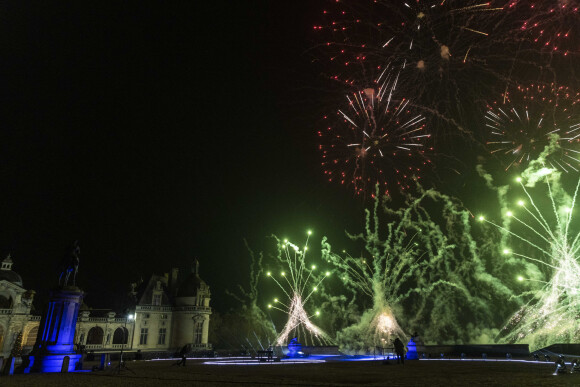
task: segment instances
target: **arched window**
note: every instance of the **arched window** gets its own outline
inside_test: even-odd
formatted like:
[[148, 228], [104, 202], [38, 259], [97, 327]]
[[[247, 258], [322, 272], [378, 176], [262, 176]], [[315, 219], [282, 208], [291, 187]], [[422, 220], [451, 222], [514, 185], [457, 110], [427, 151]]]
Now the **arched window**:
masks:
[[128, 331], [125, 327], [120, 327], [115, 330], [113, 337], [113, 343], [111, 344], [127, 344], [128, 338]]
[[87, 340], [86, 344], [89, 345], [98, 344], [102, 344], [103, 340], [104, 332], [102, 328], [96, 326], [90, 329], [87, 336]]
[[38, 334], [38, 326], [35, 326], [29, 330], [28, 334], [27, 334], [25, 342], [23, 346], [28, 347], [33, 347], [36, 341]]

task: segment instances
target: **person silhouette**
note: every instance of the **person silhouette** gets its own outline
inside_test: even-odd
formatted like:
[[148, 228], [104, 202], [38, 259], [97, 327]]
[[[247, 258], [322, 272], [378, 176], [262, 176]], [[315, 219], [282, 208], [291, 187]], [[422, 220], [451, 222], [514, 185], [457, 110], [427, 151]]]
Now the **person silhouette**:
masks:
[[402, 363], [404, 366], [404, 354], [405, 354], [403, 342], [397, 337], [393, 342], [397, 359], [397, 364]]

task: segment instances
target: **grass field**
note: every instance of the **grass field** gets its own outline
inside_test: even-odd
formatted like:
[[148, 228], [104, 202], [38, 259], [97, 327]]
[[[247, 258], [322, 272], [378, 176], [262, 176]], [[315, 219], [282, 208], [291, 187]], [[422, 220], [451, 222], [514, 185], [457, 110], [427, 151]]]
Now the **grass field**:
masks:
[[365, 385], [372, 386], [580, 386], [580, 373], [553, 375], [555, 368], [554, 363], [543, 363], [499, 362], [493, 361], [481, 362], [459, 361], [407, 361], [404, 366], [393, 363], [386, 365], [381, 361], [347, 362], [332, 362], [308, 364], [284, 364], [276, 363], [253, 365], [207, 365], [201, 360], [188, 360], [186, 367], [173, 366], [174, 361], [146, 361], [130, 362], [126, 365], [135, 373], [124, 371], [115, 375], [111, 370], [64, 374], [37, 374], [6, 376], [0, 377], [0, 386], [180, 386], [184, 385], [193, 386], [347, 386]]

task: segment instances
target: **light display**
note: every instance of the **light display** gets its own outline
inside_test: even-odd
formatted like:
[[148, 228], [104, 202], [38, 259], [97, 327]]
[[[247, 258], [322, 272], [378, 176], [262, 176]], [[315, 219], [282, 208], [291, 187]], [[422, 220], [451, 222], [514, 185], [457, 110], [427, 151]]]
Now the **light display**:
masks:
[[503, 254], [520, 258], [529, 263], [525, 273], [516, 275], [519, 282], [530, 284], [530, 290], [521, 296], [532, 296], [527, 303], [511, 318], [498, 337], [503, 341], [513, 343], [529, 343], [531, 351], [556, 343], [577, 342], [580, 338], [580, 234], [574, 218], [575, 206], [580, 180], [577, 184], [573, 195], [569, 195], [563, 187], [560, 180], [560, 173], [554, 169], [541, 167], [527, 169], [517, 180], [523, 193], [523, 197], [513, 202], [513, 209], [506, 208], [503, 213], [504, 219], [502, 225], [488, 220], [482, 215], [479, 220], [493, 225], [504, 232], [514, 244], [513, 248], [505, 245], [502, 249]]
[[399, 337], [406, 340], [406, 330], [420, 330], [424, 340], [446, 340], [464, 342], [477, 342], [488, 340], [498, 333], [488, 327], [505, 320], [514, 306], [513, 301], [505, 302], [494, 311], [488, 308], [485, 300], [497, 300], [512, 297], [513, 293], [500, 278], [486, 272], [486, 261], [481, 258], [482, 253], [487, 253], [486, 247], [480, 248], [471, 235], [470, 214], [458, 201], [435, 190], [420, 190], [419, 196], [408, 195], [405, 205], [399, 208], [392, 208], [389, 201], [374, 200], [374, 211], [366, 210], [366, 220], [364, 232], [348, 236], [363, 251], [355, 257], [346, 251], [334, 252], [327, 240], [323, 238], [323, 258], [335, 267], [337, 276], [359, 301], [369, 305], [362, 312], [357, 323], [347, 327], [338, 333], [338, 340], [344, 351], [363, 353], [382, 347], [390, 346], [393, 339]]
[[[275, 341], [277, 346], [287, 345], [291, 338], [297, 337], [300, 342], [306, 345], [328, 345], [333, 340], [310, 320], [314, 317], [320, 315], [319, 310], [310, 315], [306, 310], [305, 305], [311, 298], [326, 277], [330, 276], [330, 272], [325, 272], [319, 275], [316, 272], [316, 265], [306, 266], [306, 253], [308, 249], [308, 239], [302, 249], [288, 240], [278, 241], [278, 253], [277, 258], [286, 268], [277, 275], [269, 271], [265, 274], [279, 286], [286, 298], [274, 298], [272, 303], [268, 304], [268, 308], [277, 310], [287, 314], [288, 320]], [[308, 232], [308, 238], [311, 234], [311, 230]]]
[[516, 22], [515, 23], [519, 30], [516, 36], [525, 38], [534, 44], [538, 50], [552, 54], [567, 56], [567, 55], [580, 53], [580, 45], [577, 39], [580, 33], [580, 26], [577, 21], [580, 16], [580, 0], [544, 0], [540, 1], [528, 0], [511, 0], [505, 9]]
[[322, 165], [329, 181], [336, 181], [353, 187], [356, 195], [373, 196], [377, 183], [384, 194], [389, 194], [390, 188], [397, 191], [408, 189], [412, 181], [420, 178], [422, 169], [430, 164], [428, 155], [432, 150], [428, 143], [431, 136], [427, 129], [426, 118], [408, 99], [396, 97], [398, 70], [387, 66], [376, 80], [378, 87], [368, 88], [347, 96], [348, 105], [338, 110], [335, 117], [325, 117], [324, 123], [326, 127], [318, 132], [321, 142], [319, 148], [322, 154]]
[[436, 127], [437, 132], [458, 132], [464, 135], [470, 132], [461, 121], [461, 116], [468, 114], [466, 105], [474, 95], [482, 93], [501, 78], [505, 67], [505, 56], [497, 56], [497, 43], [504, 37], [498, 37], [492, 33], [505, 13], [504, 7], [507, 1], [450, 0], [394, 0], [347, 1], [331, 2], [323, 11], [320, 23], [313, 27], [322, 44], [318, 45], [319, 61], [327, 65], [329, 78], [342, 84], [358, 86], [360, 78], [370, 73], [375, 73], [387, 63], [401, 69], [399, 83], [407, 98], [426, 108], [441, 121]]
[[509, 92], [504, 93], [501, 100], [488, 104], [484, 120], [487, 131], [487, 144], [491, 153], [501, 160], [506, 171], [512, 169], [525, 169], [531, 161], [536, 160], [549, 146], [553, 137], [559, 146], [549, 150], [545, 162], [552, 167], [567, 172], [580, 170], [580, 151], [577, 146], [580, 136], [580, 115], [579, 94], [565, 87], [559, 87], [533, 84], [525, 87], [520, 86]]

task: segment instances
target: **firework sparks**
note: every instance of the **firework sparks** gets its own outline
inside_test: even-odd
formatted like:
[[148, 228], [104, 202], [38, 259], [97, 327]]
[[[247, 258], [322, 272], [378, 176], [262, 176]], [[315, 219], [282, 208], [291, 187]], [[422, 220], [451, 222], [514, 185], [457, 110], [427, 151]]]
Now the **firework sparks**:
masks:
[[384, 60], [386, 53], [399, 55], [404, 52], [414, 51], [426, 53], [430, 48], [434, 48], [433, 53], [439, 55], [440, 59], [449, 60], [452, 55], [465, 62], [468, 58], [468, 51], [488, 36], [491, 30], [493, 17], [502, 12], [505, 1], [453, 0], [442, 1], [438, 0], [414, 0], [406, 1], [374, 0], [369, 2], [353, 1], [332, 2], [323, 12], [323, 22], [314, 26], [314, 30], [324, 36], [331, 60], [344, 66], [348, 66], [353, 63], [380, 58]]
[[530, 161], [537, 159], [550, 143], [553, 136], [560, 146], [545, 159], [553, 167], [566, 172], [571, 171], [578, 171], [580, 167], [580, 152], [573, 145], [578, 143], [580, 136], [579, 93], [574, 93], [567, 88], [541, 85], [531, 85], [527, 87], [520, 86], [512, 93], [504, 93], [503, 100], [488, 104], [485, 116], [485, 124], [489, 138], [487, 144], [492, 154], [496, 154], [506, 166], [505, 170], [522, 166], [526, 167]]
[[[319, 147], [322, 154], [322, 165], [329, 181], [338, 181], [342, 184], [353, 186], [356, 194], [365, 196], [374, 194], [375, 184], [379, 185], [384, 193], [388, 194], [391, 186], [403, 190], [408, 189], [411, 179], [420, 178], [421, 170], [431, 162], [426, 155], [433, 149], [427, 145], [431, 135], [427, 130], [426, 117], [417, 110], [408, 99], [395, 97], [398, 73], [387, 66], [376, 81], [379, 87], [365, 89], [347, 96], [348, 104], [346, 108], [338, 110], [335, 124], [331, 123], [324, 129], [317, 133], [323, 142]], [[327, 116], [325, 122], [330, 120]]]
[[504, 1], [449, 0], [445, 1], [433, 0], [393, 1], [389, 0], [357, 1], [346, 1], [335, 2], [323, 11], [324, 21], [315, 26], [315, 31], [323, 42], [318, 47], [316, 60], [327, 65], [327, 76], [343, 85], [361, 90], [370, 84], [361, 85], [361, 80], [376, 79], [376, 74], [383, 70], [385, 62], [398, 69], [398, 88], [405, 91], [405, 97], [430, 114], [427, 121], [431, 132], [439, 134], [459, 134], [471, 137], [472, 133], [468, 128], [471, 118], [470, 98], [474, 93], [483, 94], [491, 90], [496, 82], [505, 79], [503, 73], [511, 64], [511, 60], [497, 54], [497, 42], [506, 38], [491, 33], [504, 15]]
[[519, 22], [519, 34], [516, 36], [523, 36], [527, 39], [535, 44], [543, 51], [550, 53], [558, 53], [566, 56], [573, 53], [580, 53], [580, 44], [577, 39], [580, 34], [580, 27], [578, 21], [580, 14], [580, 1], [576, 0], [545, 0], [541, 1], [521, 0], [513, 0], [504, 8], [509, 12], [514, 14], [514, 18]]
[[250, 270], [249, 287], [245, 287], [240, 284], [237, 287], [237, 292], [226, 289], [225, 293], [232, 297], [238, 302], [239, 307], [236, 312], [236, 317], [235, 326], [230, 329], [226, 326], [222, 326], [222, 334], [230, 341], [235, 341], [243, 347], [249, 346], [254, 352], [258, 350], [265, 350], [277, 335], [272, 321], [259, 306], [258, 299], [258, 285], [262, 277], [264, 270], [262, 266], [263, 256], [262, 252], [255, 254], [244, 239], [245, 245], [251, 259], [250, 266]]
[[[580, 338], [580, 234], [573, 220], [574, 207], [580, 185], [580, 179], [572, 196], [568, 195], [560, 184], [560, 173], [555, 170], [544, 167], [526, 171], [525, 177], [517, 180], [526, 198], [516, 200], [518, 211], [505, 209], [503, 225], [497, 224], [479, 216], [479, 220], [491, 224], [510, 236], [515, 245], [520, 244], [520, 248], [503, 247], [503, 253], [524, 259], [539, 269], [535, 275], [518, 275], [518, 280], [532, 285], [540, 285], [540, 289], [532, 293], [534, 297], [512, 317], [504, 328], [499, 337], [506, 342], [523, 342], [531, 345], [531, 350], [562, 342], [577, 342]], [[548, 195], [543, 194], [535, 197], [534, 193], [536, 184], [543, 181]], [[552, 211], [544, 211], [547, 206]], [[544, 273], [546, 279], [539, 273]]]
[[[326, 345], [333, 342], [329, 336], [325, 333], [310, 320], [320, 314], [317, 310], [312, 316], [306, 312], [305, 305], [318, 289], [323, 280], [330, 275], [330, 271], [319, 276], [315, 273], [317, 265], [306, 267], [306, 252], [308, 248], [308, 237], [303, 249], [285, 239], [282, 243], [277, 238], [278, 246], [278, 259], [289, 271], [281, 271], [279, 280], [271, 271], [267, 272], [267, 276], [273, 279], [288, 299], [287, 304], [277, 297], [267, 308], [278, 310], [288, 315], [288, 320], [276, 340], [276, 345], [281, 346], [287, 344], [290, 338], [297, 337], [307, 345], [321, 344]], [[308, 236], [312, 235], [309, 230]]]
[[[378, 213], [379, 199], [375, 200], [374, 212], [366, 210], [366, 225], [364, 233], [348, 236], [354, 241], [359, 241], [364, 247], [364, 253], [357, 257], [352, 256], [345, 251], [338, 253], [331, 252], [331, 247], [323, 238], [323, 258], [334, 266], [345, 286], [358, 296], [363, 296], [372, 302], [372, 307], [364, 311], [359, 322], [339, 332], [338, 339], [346, 351], [364, 352], [389, 341], [398, 336], [402, 338], [406, 336], [401, 326], [411, 330], [420, 329], [424, 339], [441, 341], [443, 337], [457, 341], [478, 341], [478, 337], [470, 336], [475, 331], [484, 332], [489, 323], [501, 314], [506, 318], [511, 311], [490, 311], [481, 297], [490, 298], [510, 297], [514, 294], [497, 278], [485, 271], [485, 264], [479, 257], [480, 251], [470, 235], [469, 214], [457, 201], [434, 190], [425, 190], [417, 197], [409, 196], [404, 207], [399, 209], [382, 208], [389, 219], [386, 223]], [[458, 317], [459, 310], [469, 310], [470, 317]], [[450, 327], [456, 329], [454, 338], [449, 337]], [[438, 216], [433, 208], [439, 208], [442, 212]], [[421, 321], [431, 321], [426, 327]], [[492, 332], [487, 332], [486, 337], [493, 337]]]

